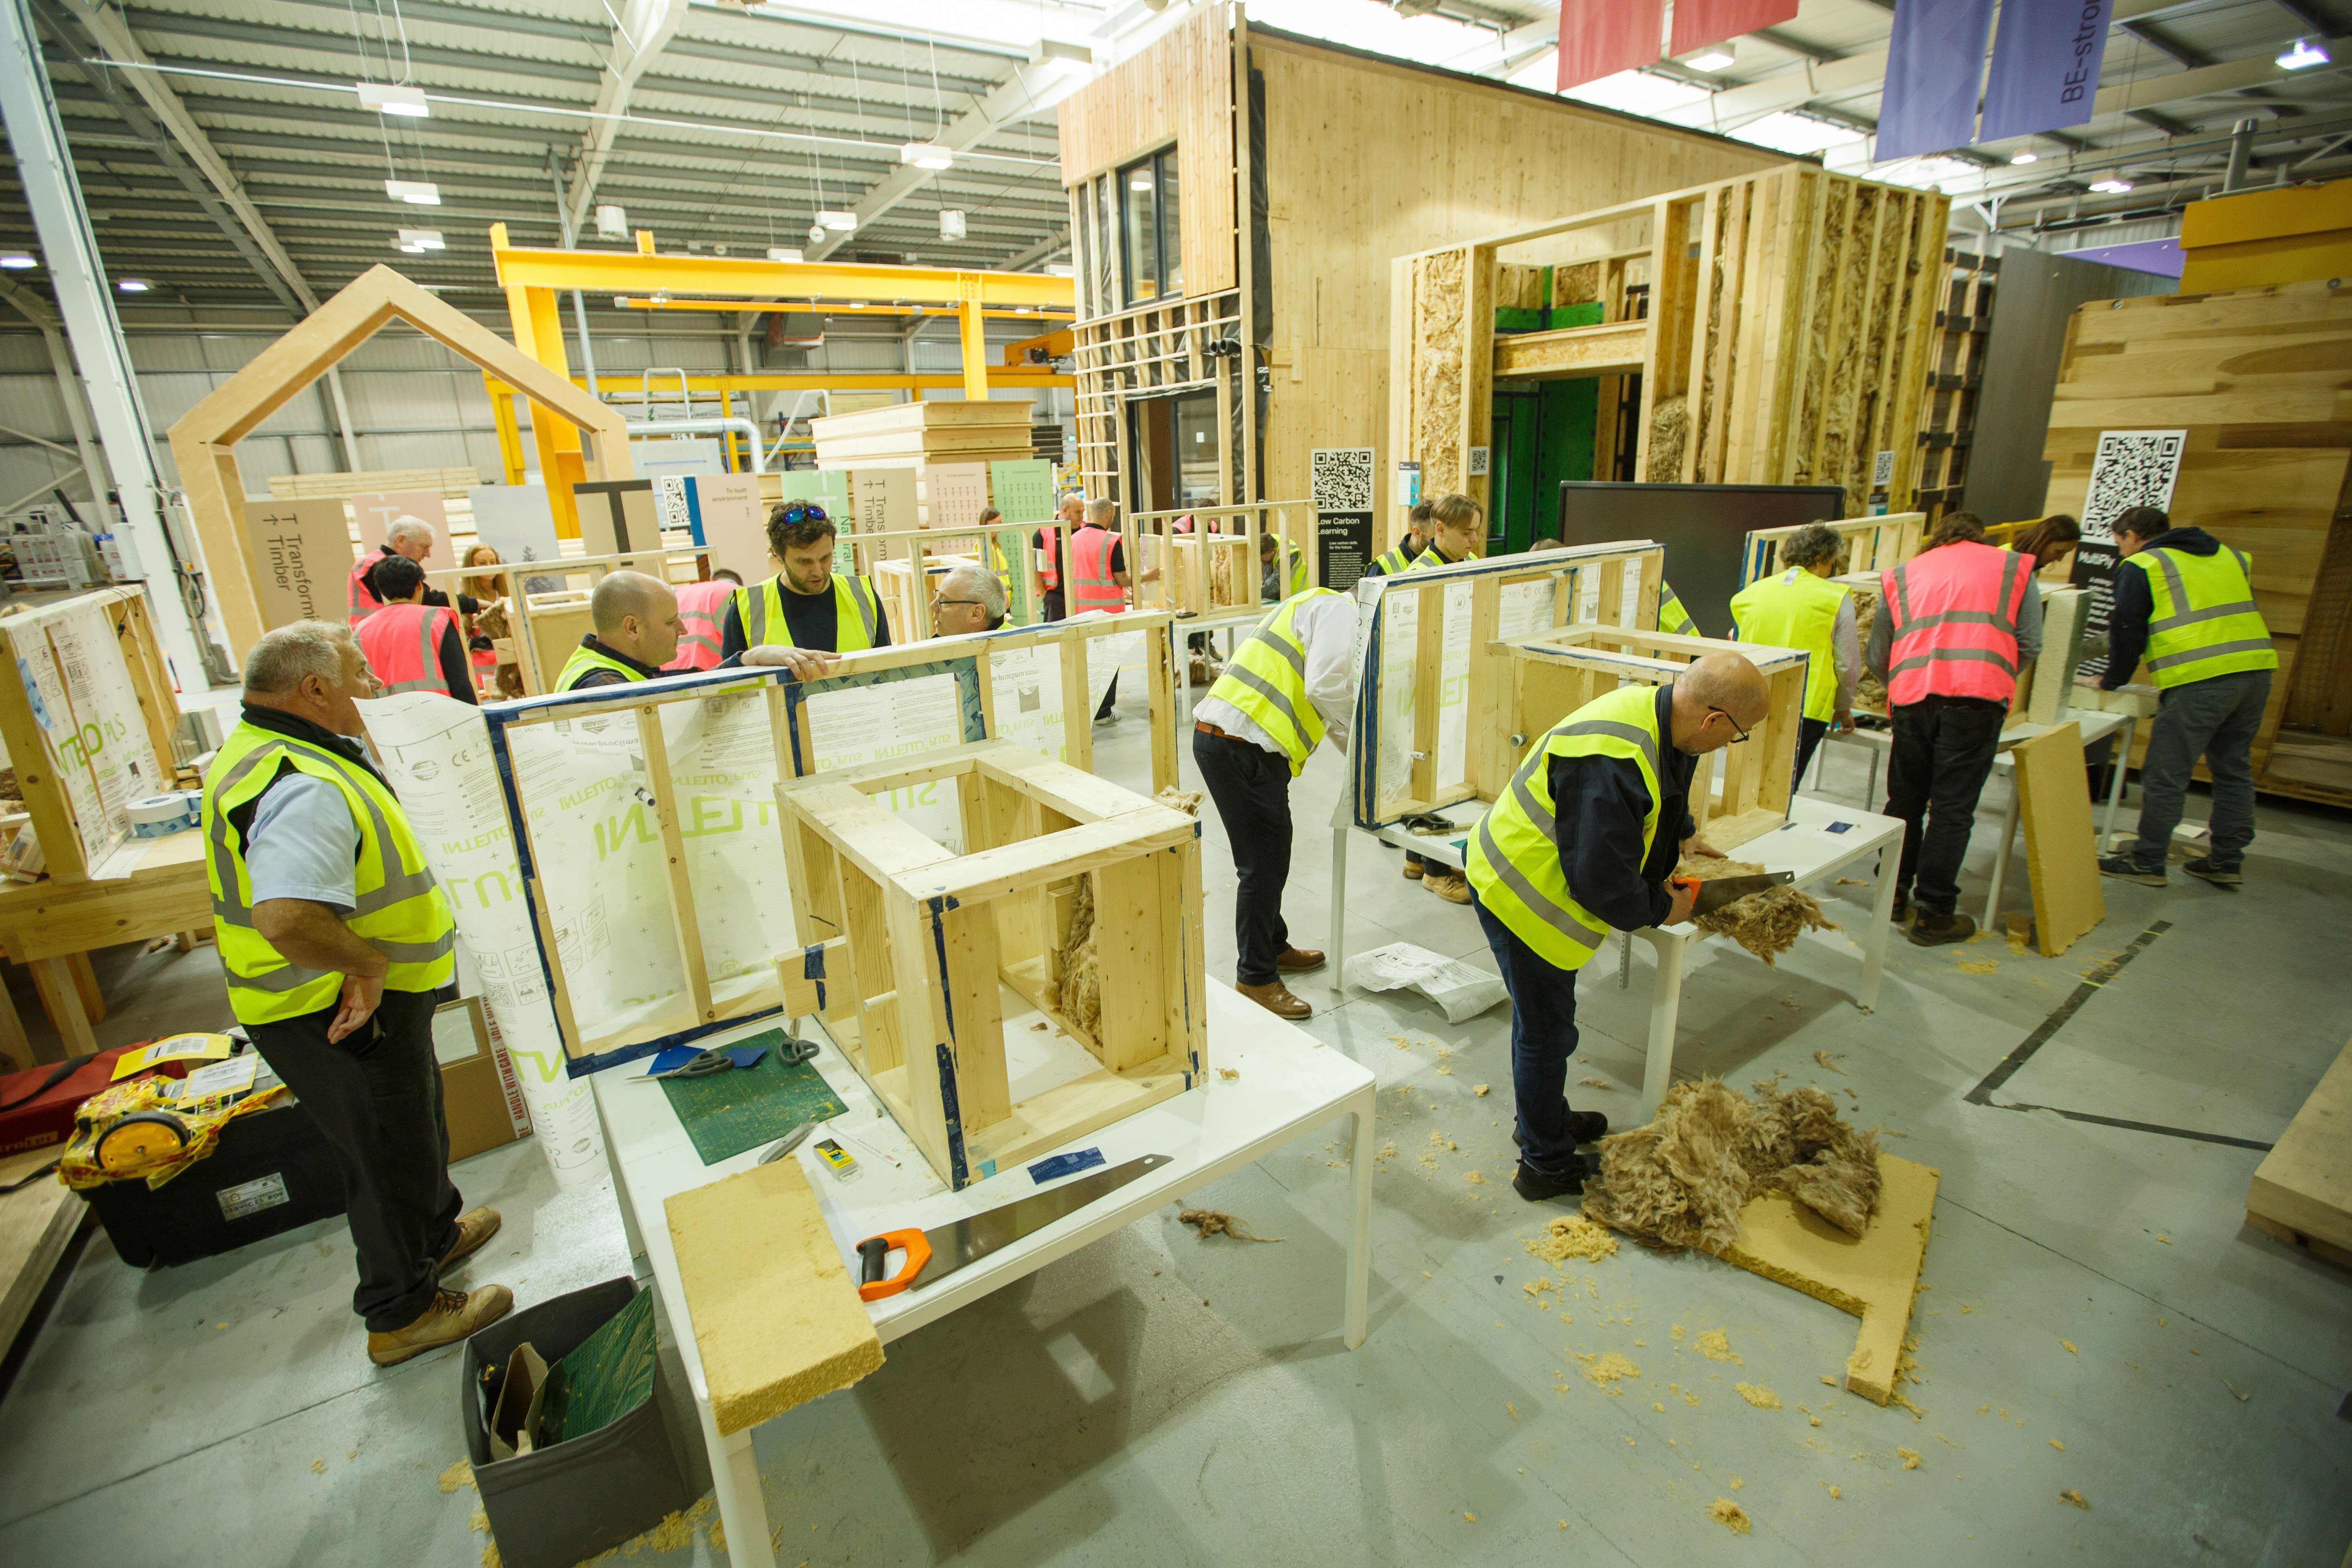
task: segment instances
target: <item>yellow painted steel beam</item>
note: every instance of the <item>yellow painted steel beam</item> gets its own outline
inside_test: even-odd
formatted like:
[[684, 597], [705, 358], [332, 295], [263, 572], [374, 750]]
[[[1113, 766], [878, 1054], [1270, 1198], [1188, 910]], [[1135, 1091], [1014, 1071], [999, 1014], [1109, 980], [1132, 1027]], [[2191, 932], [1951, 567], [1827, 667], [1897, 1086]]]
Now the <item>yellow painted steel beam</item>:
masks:
[[[961, 388], [964, 384], [961, 374], [915, 374], [850, 372], [828, 373], [803, 372], [753, 374], [688, 374], [687, 387], [697, 394], [768, 391], [828, 390], [847, 392], [892, 390], [920, 392]], [[1075, 377], [1037, 367], [999, 366], [991, 368], [992, 383], [1009, 387], [1075, 387]], [[606, 402], [634, 401], [642, 395], [635, 386], [616, 386], [609, 374], [602, 378], [601, 388]], [[502, 383], [492, 381], [488, 383], [494, 394], [512, 391]], [[585, 387], [585, 376], [572, 376], [574, 384]], [[664, 391], [675, 385], [665, 377]]]
[[593, 252], [511, 247], [500, 224], [491, 229], [491, 251], [499, 283], [507, 289], [573, 289], [613, 294], [684, 293], [743, 300], [802, 299], [961, 304], [970, 291], [986, 305], [1075, 307], [1074, 279], [1038, 274], [836, 263], [783, 263], [747, 258], [677, 254]]
[[[941, 319], [953, 319], [961, 312], [919, 305], [901, 310], [867, 301], [832, 306], [804, 298], [746, 300], [704, 299], [684, 300], [626, 296], [615, 296], [614, 307], [626, 309], [696, 310], [726, 312], [782, 310], [832, 314], [844, 310], [857, 310], [878, 316], [936, 315]], [[985, 318], [1038, 322], [1074, 321], [1074, 312], [999, 308], [983, 310]]]
[[967, 401], [985, 401], [989, 395], [989, 371], [982, 311], [983, 293], [978, 277], [967, 274], [962, 281], [964, 296], [961, 307], [961, 359]]

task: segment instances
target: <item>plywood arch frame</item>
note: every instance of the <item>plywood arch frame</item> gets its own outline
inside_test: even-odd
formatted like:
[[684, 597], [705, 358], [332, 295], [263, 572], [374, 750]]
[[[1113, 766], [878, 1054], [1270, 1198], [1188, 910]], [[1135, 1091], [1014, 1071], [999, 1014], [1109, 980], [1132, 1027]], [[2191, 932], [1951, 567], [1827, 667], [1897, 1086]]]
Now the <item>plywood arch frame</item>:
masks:
[[594, 437], [599, 475], [610, 480], [635, 477], [623, 416], [393, 268], [378, 264], [356, 279], [194, 405], [167, 432], [207, 565], [207, 576], [233, 654], [239, 659], [265, 630], [241, 511], [247, 496], [234, 453], [236, 444], [366, 339], [397, 318], [530, 399], [536, 413], [570, 425]]

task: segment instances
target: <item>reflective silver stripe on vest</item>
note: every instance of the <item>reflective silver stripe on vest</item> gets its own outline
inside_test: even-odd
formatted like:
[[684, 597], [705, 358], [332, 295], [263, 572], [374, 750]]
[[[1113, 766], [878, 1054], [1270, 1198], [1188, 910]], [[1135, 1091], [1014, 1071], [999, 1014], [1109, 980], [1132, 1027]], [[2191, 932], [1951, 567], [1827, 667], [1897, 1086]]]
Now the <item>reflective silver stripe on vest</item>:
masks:
[[[2175, 613], [2148, 622], [2149, 635], [2200, 622], [2240, 614], [2258, 613], [2258, 606], [2252, 598], [2193, 610], [2185, 609], [2188, 600], [2184, 581], [2168, 549], [2150, 552], [2163, 574]], [[2250, 567], [2246, 556], [2233, 551], [2248, 581], [2250, 586]], [[2179, 663], [2182, 656], [2169, 656], [2162, 664]], [[2163, 667], [2158, 661], [2150, 660], [2150, 669]]]
[[1303, 743], [1307, 738], [1307, 731], [1289, 699], [1254, 672], [1236, 662], [1228, 662], [1223, 674], [1267, 700], [1288, 723], [1294, 735]]
[[1985, 662], [1997, 665], [2014, 677], [2017, 670], [2015, 661], [1995, 649], [1958, 647], [1937, 649], [1927, 653], [1913, 656], [1895, 663], [1888, 672], [1889, 677], [1912, 669], [1922, 668], [1939, 662]]
[[[1261, 625], [1243, 645], [1262, 644], [1278, 653], [1303, 679], [1305, 671], [1305, 655], [1303, 647], [1272, 635], [1269, 616], [1267, 623]], [[1295, 628], [1296, 617], [1294, 614], [1293, 624]]]
[[1570, 724], [1559, 732], [1563, 735], [1603, 734], [1628, 741], [1639, 749], [1649, 764], [1654, 778], [1663, 778], [1657, 738], [1640, 727], [1613, 721], [1595, 720]]
[[454, 927], [436, 942], [428, 943], [403, 942], [367, 939], [369, 945], [394, 963], [430, 963], [454, 952], [456, 934]]
[[[228, 815], [216, 803], [260, 761], [294, 754], [297, 747], [285, 742], [268, 743], [240, 762], [213, 792], [215, 802], [211, 846], [217, 879], [231, 896], [213, 899], [215, 917], [229, 924], [247, 929], [254, 927], [250, 907], [233, 902], [237, 884], [234, 858], [227, 847]], [[437, 884], [427, 867], [410, 872], [401, 868], [397, 846], [391, 835], [388, 820], [365, 788], [352, 786], [367, 808], [380, 852], [386, 860], [384, 883], [372, 891], [356, 890], [352, 920], [382, 911], [409, 899], [429, 892]]]
[[747, 647], [763, 646], [765, 642], [767, 590], [773, 578], [745, 591], [746, 611], [743, 616]]
[[1945, 624], [1981, 624], [1992, 626], [2014, 637], [2016, 628], [2009, 617], [2001, 613], [1968, 610], [1953, 610], [1927, 615], [1903, 623], [1895, 635], [1906, 635], [1916, 630]]
[[333, 973], [329, 971], [310, 969], [289, 963], [278, 969], [256, 975], [227, 974], [227, 984], [231, 989], [243, 989], [276, 994], [282, 994], [297, 991]]
[[1492, 837], [1487, 817], [1482, 816], [1477, 829], [1480, 847], [1495, 877], [1518, 899], [1522, 905], [1577, 947], [1589, 952], [1598, 948], [1599, 936], [1549, 897], [1538, 892], [1499, 849]]
[[1895, 623], [1891, 629], [1896, 636], [1910, 626], [1911, 619], [1907, 600], [1906, 563], [1896, 566], [1890, 574], [1895, 610]]
[[437, 660], [437, 635], [442, 618], [436, 614], [429, 613], [418, 621], [418, 647], [420, 676], [415, 679], [388, 683], [386, 695], [399, 694], [415, 690], [435, 690], [447, 694], [446, 685], [439, 671]]
[[[856, 605], [864, 625], [867, 646], [871, 647], [876, 645], [878, 630], [876, 605], [872, 595], [862, 577], [849, 576], [843, 579], [848, 585], [849, 595]], [[836, 632], [836, 643], [840, 640]]]
[[2148, 660], [2150, 670], [2171, 668], [2208, 658], [2259, 650], [2271, 651], [2274, 646], [2267, 637], [2202, 646]]

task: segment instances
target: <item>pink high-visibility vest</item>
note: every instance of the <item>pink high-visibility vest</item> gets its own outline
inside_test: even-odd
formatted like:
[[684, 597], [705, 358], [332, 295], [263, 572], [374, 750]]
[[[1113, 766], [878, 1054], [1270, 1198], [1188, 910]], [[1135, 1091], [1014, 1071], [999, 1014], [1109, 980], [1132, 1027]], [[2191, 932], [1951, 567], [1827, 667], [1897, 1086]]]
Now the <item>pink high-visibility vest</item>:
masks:
[[1066, 597], [1066, 612], [1073, 616], [1095, 609], [1118, 614], [1126, 607], [1126, 592], [1112, 576], [1110, 552], [1120, 537], [1108, 529], [1089, 525], [1077, 530], [1070, 538], [1071, 580]]
[[413, 604], [384, 605], [364, 619], [356, 637], [368, 663], [389, 695], [415, 690], [431, 690], [452, 696], [440, 667], [438, 649], [443, 628], [456, 626], [455, 614], [449, 607]]
[[365, 576], [375, 565], [394, 553], [387, 545], [361, 555], [352, 569], [347, 584], [347, 602], [350, 625], [356, 628], [383, 605], [366, 584]]
[[1985, 544], [1963, 542], [1936, 547], [1881, 575], [1881, 612], [1888, 616], [1891, 638], [1887, 683], [1890, 704], [1908, 706], [1933, 695], [1972, 697], [2007, 703], [2013, 696], [2019, 662], [2017, 625], [2024, 595], [2033, 591], [2032, 557]]
[[679, 585], [676, 591], [683, 629], [677, 656], [662, 668], [674, 671], [714, 668], [719, 664], [724, 614], [738, 586], [723, 578]]
[[1059, 519], [1042, 526], [1038, 532], [1042, 536], [1044, 559], [1037, 567], [1039, 580], [1044, 589], [1054, 590], [1060, 586], [1058, 560], [1059, 540]]

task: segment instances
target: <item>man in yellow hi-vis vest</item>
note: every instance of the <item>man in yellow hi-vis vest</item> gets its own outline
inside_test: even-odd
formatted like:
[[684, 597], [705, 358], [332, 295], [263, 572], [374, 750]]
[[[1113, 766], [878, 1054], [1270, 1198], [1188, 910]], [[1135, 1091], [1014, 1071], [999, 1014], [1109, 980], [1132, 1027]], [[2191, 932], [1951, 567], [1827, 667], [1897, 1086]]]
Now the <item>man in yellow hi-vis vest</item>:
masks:
[[385, 1366], [467, 1336], [511, 1309], [512, 1292], [497, 1284], [462, 1292], [440, 1289], [439, 1277], [489, 1239], [500, 1224], [494, 1209], [466, 1211], [447, 1173], [448, 1141], [432, 1029], [435, 1005], [453, 990], [454, 919], [400, 804], [357, 740], [363, 731], [354, 700], [373, 695], [376, 685], [348, 627], [305, 620], [265, 634], [245, 662], [243, 714], [205, 773], [202, 817], [215, 928], [232, 1010], [261, 1057], [297, 1096], [341, 1165], [360, 1279], [352, 1303], [367, 1325], [369, 1359]]
[[887, 646], [891, 640], [887, 620], [872, 583], [863, 575], [835, 571], [837, 527], [821, 506], [795, 500], [773, 508], [765, 527], [778, 574], [736, 591], [721, 621], [721, 658], [760, 646], [784, 646], [844, 654]]
[[1309, 589], [1282, 601], [1238, 647], [1223, 673], [1195, 708], [1193, 756], [1225, 830], [1236, 868], [1236, 990], [1277, 1016], [1295, 1020], [1308, 1017], [1311, 1006], [1288, 990], [1281, 976], [1313, 970], [1326, 963], [1323, 952], [1293, 948], [1280, 907], [1293, 848], [1288, 788], [1323, 738], [1344, 753], [1348, 742], [1352, 695], [1349, 677], [1356, 626], [1354, 601], [1329, 589]]
[[2143, 807], [2134, 847], [2099, 860], [2103, 873], [2151, 886], [2165, 887], [2168, 847], [2193, 768], [2202, 756], [2212, 782], [2209, 853], [2183, 864], [2183, 870], [2222, 887], [2241, 885], [2244, 853], [2254, 836], [2254, 792], [2251, 754], [2279, 663], [2269, 631], [2253, 598], [2251, 559], [2199, 528], [2174, 526], [2159, 509], [2142, 507], [2124, 510], [2111, 525], [2122, 557], [2114, 574], [2107, 664], [2099, 684], [2111, 690], [2129, 680], [2144, 659], [2162, 695], [2141, 767]]
[[1519, 1161], [1513, 1187], [1530, 1203], [1577, 1192], [1599, 1163], [1577, 1149], [1608, 1131], [1601, 1113], [1571, 1111], [1564, 1095], [1568, 1064], [1577, 1047], [1575, 975], [1611, 931], [1679, 924], [1692, 912], [1692, 891], [1665, 888], [1682, 855], [1720, 858], [1698, 838], [1686, 802], [1696, 756], [1748, 739], [1769, 711], [1769, 689], [1759, 671], [1739, 653], [1704, 656], [1664, 687], [1626, 685], [1573, 711], [1530, 744], [1512, 779], [1470, 837], [1467, 873], [1480, 922], [1512, 999], [1512, 1058]]

